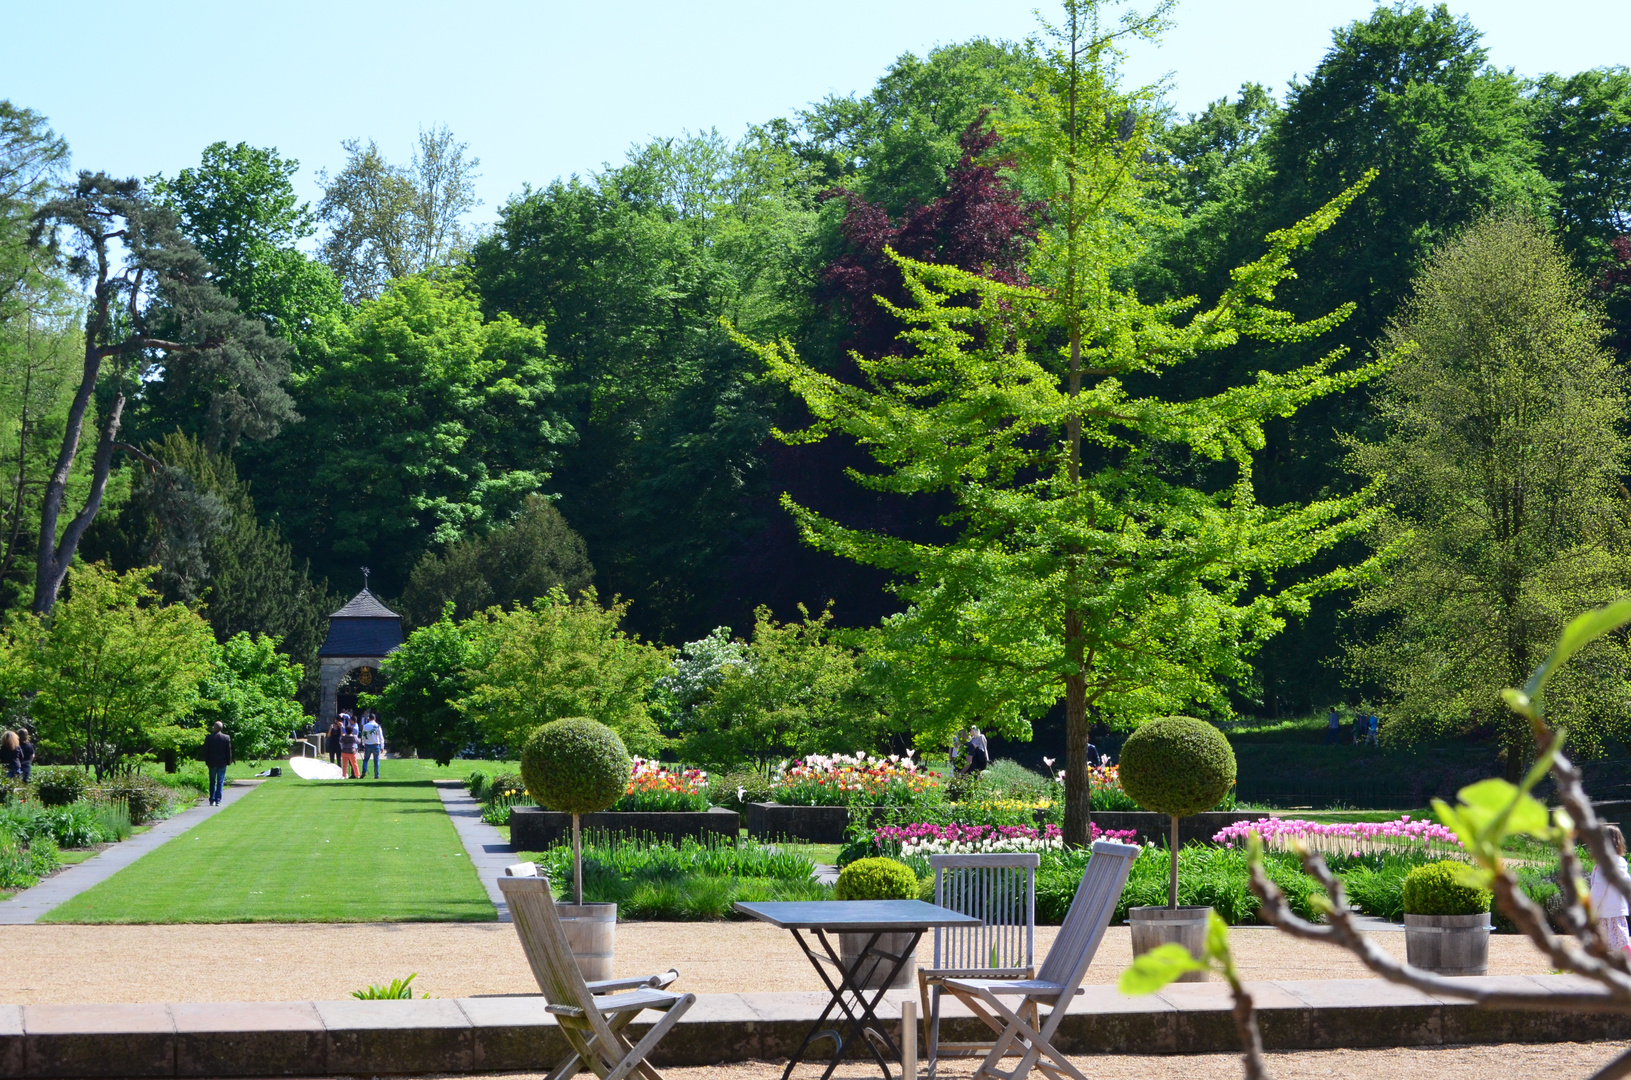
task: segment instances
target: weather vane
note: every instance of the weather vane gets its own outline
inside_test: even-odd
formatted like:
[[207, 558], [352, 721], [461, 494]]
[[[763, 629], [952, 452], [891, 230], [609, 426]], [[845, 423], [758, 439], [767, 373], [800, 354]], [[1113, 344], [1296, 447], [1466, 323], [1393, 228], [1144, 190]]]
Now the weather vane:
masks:
[[369, 568], [365, 566], [360, 568], [364, 579], [364, 591], [367, 591], [368, 587], [369, 576], [371, 572]]

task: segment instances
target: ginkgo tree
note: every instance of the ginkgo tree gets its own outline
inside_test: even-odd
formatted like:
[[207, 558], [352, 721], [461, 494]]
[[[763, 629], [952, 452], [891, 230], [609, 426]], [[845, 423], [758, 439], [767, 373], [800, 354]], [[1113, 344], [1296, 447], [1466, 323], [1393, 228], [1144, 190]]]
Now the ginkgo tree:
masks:
[[1161, 372], [1246, 340], [1270, 347], [1312, 339], [1337, 327], [1352, 306], [1304, 322], [1275, 306], [1276, 287], [1293, 275], [1292, 258], [1329, 226], [1364, 187], [1364, 180], [1294, 226], [1269, 235], [1262, 257], [1233, 271], [1229, 287], [1208, 307], [1193, 298], [1149, 305], [1117, 282], [1154, 227], [1149, 189], [1163, 181], [1154, 144], [1154, 91], [1117, 88], [1122, 42], [1159, 33], [1169, 4], [1107, 26], [1093, 0], [1066, 0], [1063, 21], [1032, 44], [1039, 74], [1002, 141], [1017, 182], [1045, 199], [1045, 219], [1022, 287], [897, 256], [911, 302], [889, 309], [906, 323], [903, 354], [853, 358], [862, 379], [849, 383], [804, 361], [787, 342], [740, 341], [803, 401], [814, 420], [805, 430], [777, 434], [790, 443], [845, 435], [867, 450], [879, 468], [850, 477], [875, 490], [948, 499], [945, 536], [924, 539], [852, 529], [783, 497], [806, 540], [817, 548], [884, 568], [906, 608], [879, 631], [878, 649], [906, 674], [920, 743], [939, 746], [950, 729], [971, 719], [1016, 736], [1063, 697], [1067, 719], [1065, 840], [1080, 845], [1088, 840], [1087, 736], [1092, 717], [1123, 725], [1184, 708], [1227, 714], [1226, 687], [1248, 676], [1248, 656], [1319, 592], [1348, 584], [1357, 568], [1286, 575], [1371, 524], [1367, 492], [1299, 505], [1263, 506], [1253, 496], [1252, 457], [1265, 446], [1265, 423], [1376, 376], [1387, 360], [1344, 366], [1340, 347], [1315, 362], [1200, 398], [1177, 400], [1132, 388], [1157, 384]]

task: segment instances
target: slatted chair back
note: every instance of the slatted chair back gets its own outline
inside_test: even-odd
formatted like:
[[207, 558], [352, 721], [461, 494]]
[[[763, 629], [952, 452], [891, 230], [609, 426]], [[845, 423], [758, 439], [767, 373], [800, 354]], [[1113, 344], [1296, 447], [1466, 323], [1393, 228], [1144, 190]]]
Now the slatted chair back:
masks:
[[[611, 1031], [598, 1009], [574, 958], [554, 904], [548, 879], [540, 876], [517, 876], [497, 879], [538, 985], [549, 1005], [569, 1007], [583, 1011], [584, 1024], [601, 1037], [605, 1046], [612, 1046]], [[558, 1016], [563, 1025], [570, 1022]]]
[[929, 861], [934, 874], [935, 904], [981, 919], [981, 925], [938, 928], [934, 931], [933, 968], [958, 970], [1031, 968], [1034, 964], [1035, 876], [1041, 858], [1036, 852], [979, 854], [933, 855]]
[[[1119, 901], [1133, 862], [1143, 850], [1137, 846], [1097, 840], [1092, 846], [1092, 856], [1064, 921], [1037, 975], [1037, 981], [1062, 985], [1072, 995], [1083, 979]], [[1063, 1016], [1063, 1008], [1058, 1008], [1055, 1014]]]

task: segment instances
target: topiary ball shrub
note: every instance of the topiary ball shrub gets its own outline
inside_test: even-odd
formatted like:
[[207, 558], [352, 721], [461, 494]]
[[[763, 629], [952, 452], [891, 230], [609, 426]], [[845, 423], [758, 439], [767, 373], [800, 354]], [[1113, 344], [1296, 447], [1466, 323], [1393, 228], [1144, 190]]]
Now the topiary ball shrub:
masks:
[[1405, 876], [1402, 892], [1404, 914], [1445, 916], [1452, 915], [1470, 915], [1491, 911], [1492, 892], [1460, 883], [1460, 873], [1465, 864], [1448, 860], [1423, 865], [1413, 869]]
[[89, 780], [84, 772], [72, 766], [53, 766], [34, 770], [32, 778], [36, 796], [43, 805], [50, 806], [67, 805], [78, 801], [84, 797], [89, 787]]
[[546, 809], [575, 814], [595, 813], [607, 809], [626, 793], [632, 770], [632, 759], [622, 739], [612, 729], [592, 719], [579, 717], [559, 719], [533, 730], [521, 753], [521, 775], [531, 798]]
[[1173, 716], [1154, 719], [1137, 728], [1125, 741], [1119, 761], [1119, 779], [1123, 791], [1147, 811], [1181, 817], [1210, 810], [1222, 800], [1236, 781], [1236, 758], [1225, 736], [1209, 723], [1191, 717]]
[[909, 867], [895, 860], [881, 857], [874, 857], [853, 861], [840, 872], [833, 894], [834, 900], [882, 900], [915, 899], [918, 894], [918, 879]]

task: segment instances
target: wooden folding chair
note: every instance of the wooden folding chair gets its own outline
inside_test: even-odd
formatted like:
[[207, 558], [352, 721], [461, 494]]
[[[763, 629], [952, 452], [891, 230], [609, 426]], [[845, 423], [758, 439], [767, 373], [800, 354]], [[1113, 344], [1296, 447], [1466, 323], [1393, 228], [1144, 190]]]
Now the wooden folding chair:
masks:
[[[645, 1059], [696, 1000], [695, 994], [673, 994], [662, 989], [679, 977], [674, 969], [647, 977], [584, 982], [554, 905], [548, 879], [536, 875], [536, 864], [526, 863], [509, 867], [498, 882], [538, 984], [565, 1038], [573, 1050], [549, 1075], [549, 1080], [566, 1080], [587, 1066], [601, 1080], [622, 1080], [636, 1070], [649, 1080], [664, 1079]], [[637, 1043], [630, 1043], [623, 1032], [641, 1011], [648, 1009], [665, 1013]]]
[[[1039, 1068], [1053, 1080], [1087, 1080], [1052, 1043], [1071, 998], [1081, 992], [1081, 984], [1117, 905], [1133, 863], [1142, 850], [1138, 846], [1102, 841], [1093, 843], [1092, 856], [1060, 931], [1034, 979], [946, 979], [944, 988], [981, 1016], [988, 1012], [1005, 1025], [974, 1075], [975, 1080], [1026, 1080], [1033, 1068]], [[1004, 1057], [1016, 1054], [1022, 1059], [1010, 1073], [998, 1068]], [[1038, 1007], [1047, 1007], [1047, 1016], [1038, 1024]]]
[[[982, 919], [980, 926], [935, 928], [932, 965], [917, 969], [929, 1073], [932, 1078], [939, 1057], [985, 1056], [991, 1042], [943, 1042], [940, 1037], [940, 1004], [947, 978], [1028, 979], [1034, 974], [1035, 876], [1041, 858], [1036, 852], [930, 856], [937, 905]], [[974, 1011], [998, 1035], [1004, 1025], [981, 1008]]]

